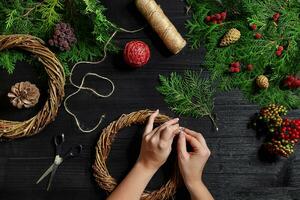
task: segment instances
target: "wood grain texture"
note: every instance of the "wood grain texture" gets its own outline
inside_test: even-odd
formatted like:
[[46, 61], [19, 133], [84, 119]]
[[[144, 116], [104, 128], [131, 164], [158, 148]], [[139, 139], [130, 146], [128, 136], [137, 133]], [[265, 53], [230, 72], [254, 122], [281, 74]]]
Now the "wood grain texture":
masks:
[[[105, 199], [106, 193], [97, 187], [92, 176], [91, 166], [94, 161], [95, 146], [102, 128], [117, 118], [122, 114], [146, 108], [153, 109], [159, 108], [163, 113], [172, 116], [176, 116], [169, 110], [162, 97], [155, 89], [158, 83], [158, 74], [168, 75], [172, 71], [182, 72], [186, 69], [200, 70], [199, 66], [203, 61], [204, 49], [193, 51], [186, 48], [178, 55], [172, 56], [149, 26], [141, 32], [134, 34], [119, 33], [117, 37], [117, 43], [122, 48], [127, 41], [134, 39], [140, 39], [148, 43], [151, 49], [151, 59], [148, 65], [139, 70], [129, 70], [122, 61], [122, 54], [110, 55], [105, 62], [99, 65], [85, 65], [76, 71], [74, 77], [78, 83], [85, 72], [95, 72], [110, 78], [116, 83], [116, 90], [112, 97], [105, 99], [98, 98], [87, 92], [82, 92], [70, 101], [70, 107], [77, 114], [85, 127], [93, 127], [97, 122], [99, 115], [106, 113], [106, 118], [99, 129], [92, 133], [85, 135], [78, 131], [72, 118], [61, 108], [55, 122], [51, 124], [41, 133], [33, 137], [11, 141], [0, 142], [0, 200], [52, 200], [57, 199], [88, 200]], [[212, 152], [212, 155], [206, 167], [204, 178], [207, 185], [217, 200], [300, 200], [300, 147], [290, 159], [281, 159], [274, 163], [263, 162], [259, 159], [258, 150], [263, 141], [256, 138], [255, 132], [247, 128], [247, 124], [251, 116], [258, 111], [259, 107], [248, 102], [239, 91], [235, 90], [230, 92], [217, 94], [215, 110], [218, 116], [219, 132], [214, 132], [209, 119], [205, 118], [199, 120], [181, 116], [180, 124], [203, 133]], [[19, 63], [13, 76], [9, 76], [4, 72], [0, 71], [0, 115], [1, 119], [23, 120], [35, 114], [42, 106], [46, 96], [47, 86], [47, 80], [39, 78], [33, 67], [27, 64]], [[124, 177], [137, 158], [139, 150], [142, 127], [135, 126], [121, 131], [113, 146], [108, 163], [111, 173], [120, 180]], [[47, 180], [39, 185], [34, 183], [54, 159], [54, 147], [51, 137], [64, 132], [66, 136], [66, 143], [65, 148], [78, 143], [85, 145], [81, 157], [70, 160], [62, 164], [57, 172], [51, 192], [45, 192]], [[41, 88], [43, 97], [39, 105], [33, 109], [20, 111], [12, 108], [6, 98], [6, 94], [12, 84], [26, 80], [30, 80]], [[104, 0], [105, 4], [108, 8], [108, 16], [116, 23], [124, 28], [133, 29], [145, 25], [145, 21], [137, 12], [131, 0]], [[189, 17], [185, 15], [185, 4], [183, 0], [158, 0], [165, 12], [181, 33], [185, 34], [184, 22]], [[149, 184], [149, 188], [158, 188], [167, 178], [168, 165], [161, 169]], [[107, 90], [107, 83], [89, 77], [86, 84], [104, 92]], [[183, 187], [178, 190], [177, 199], [184, 200], [190, 198], [187, 192]], [[299, 117], [300, 111], [289, 112], [291, 117]], [[67, 85], [65, 94], [69, 94], [75, 89]]]

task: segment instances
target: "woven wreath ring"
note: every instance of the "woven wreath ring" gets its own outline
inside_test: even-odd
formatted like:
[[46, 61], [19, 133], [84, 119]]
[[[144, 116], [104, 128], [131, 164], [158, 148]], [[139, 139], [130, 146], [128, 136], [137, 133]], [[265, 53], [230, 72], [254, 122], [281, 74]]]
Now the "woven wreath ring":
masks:
[[48, 48], [44, 46], [44, 42], [40, 39], [36, 37], [29, 35], [15, 34], [17, 35], [0, 35], [0, 52], [7, 49], [18, 48], [29, 52], [36, 56], [40, 62], [45, 66], [45, 70], [49, 77], [48, 83], [49, 87], [49, 96], [43, 108], [39, 111], [37, 115], [28, 120], [20, 122], [21, 121], [16, 121], [0, 120], [0, 138], [14, 139], [27, 136], [31, 136], [38, 133], [47, 125], [54, 120], [57, 114], [60, 105], [63, 99], [64, 95], [65, 76], [63, 68], [61, 64], [53, 52], [51, 52]]
[[[110, 152], [111, 148], [113, 142], [115, 137], [122, 128], [128, 127], [132, 125], [141, 124], [145, 124], [150, 116], [154, 111], [146, 110], [141, 110], [128, 114], [124, 114], [117, 120], [113, 122], [104, 129], [97, 143], [96, 148], [96, 157], [95, 162], [93, 166], [94, 172], [94, 176], [96, 181], [100, 187], [108, 192], [112, 192], [117, 185], [117, 181], [111, 176], [107, 167], [106, 162]], [[179, 181], [177, 169], [175, 166], [173, 174], [169, 181], [163, 186], [157, 190], [153, 191], [144, 191], [141, 198], [143, 200], [163, 200], [168, 199], [174, 195]], [[155, 120], [155, 124], [161, 124], [171, 119], [167, 116], [159, 114]]]

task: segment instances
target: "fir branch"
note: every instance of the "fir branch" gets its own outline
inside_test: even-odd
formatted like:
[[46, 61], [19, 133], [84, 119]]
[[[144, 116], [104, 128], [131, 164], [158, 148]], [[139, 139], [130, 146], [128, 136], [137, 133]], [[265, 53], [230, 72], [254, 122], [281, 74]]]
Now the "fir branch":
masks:
[[[282, 81], [287, 75], [296, 75], [300, 70], [299, 60], [300, 48], [300, 22], [299, 17], [300, 5], [297, 0], [282, 1], [264, 0], [242, 0], [238, 1], [222, 0], [222, 7], [215, 1], [205, 0], [201, 1], [197, 0], [186, 0], [191, 7], [193, 14], [186, 24], [188, 31], [187, 38], [192, 48], [198, 48], [204, 43], [207, 52], [206, 53], [204, 66], [208, 68], [211, 73], [211, 78], [219, 83], [219, 89], [227, 91], [236, 88], [240, 88], [251, 102], [255, 102], [263, 106], [267, 104], [274, 103], [281, 104], [289, 108], [300, 108], [299, 95], [299, 89], [293, 90], [288, 90], [281, 87]], [[237, 43], [224, 48], [219, 47], [220, 40], [230, 28], [236, 28], [240, 30], [242, 37]], [[222, 12], [227, 9], [228, 16], [225, 22], [220, 25], [207, 24], [205, 20], [206, 16]], [[270, 81], [270, 88], [264, 91], [261, 91], [255, 87], [255, 80], [257, 76], [262, 74], [266, 75]], [[228, 72], [230, 64], [239, 60], [243, 64], [241, 73], [232, 74]], [[286, 48], [281, 57], [276, 56], [275, 52], [280, 44]], [[275, 23], [271, 17], [277, 12], [281, 14], [279, 22]], [[247, 64], [252, 64], [255, 69], [251, 72], [245, 70]], [[253, 36], [257, 32], [261, 33], [264, 37], [258, 40]], [[252, 24], [257, 24], [257, 30], [253, 31], [248, 27]]]
[[158, 76], [161, 82], [161, 85], [157, 87], [158, 91], [165, 96], [165, 102], [170, 106], [171, 110], [180, 115], [190, 116], [198, 118], [205, 116], [209, 117], [213, 123], [216, 129], [218, 129], [215, 122], [215, 117], [213, 116], [214, 100], [214, 90], [212, 87], [210, 80], [201, 77], [201, 72], [199, 73], [192, 71], [185, 71], [183, 76], [178, 74], [174, 72], [170, 74], [170, 77], [166, 77], [162, 75]]

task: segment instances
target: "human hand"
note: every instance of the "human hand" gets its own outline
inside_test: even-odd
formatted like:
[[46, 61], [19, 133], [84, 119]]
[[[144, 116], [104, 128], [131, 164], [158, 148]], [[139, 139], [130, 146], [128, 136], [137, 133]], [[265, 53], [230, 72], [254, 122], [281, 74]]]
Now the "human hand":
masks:
[[168, 157], [171, 152], [172, 143], [175, 136], [179, 131], [179, 125], [178, 123], [179, 119], [177, 118], [171, 120], [154, 129], [153, 130], [154, 119], [159, 115], [159, 110], [151, 115], [146, 126], [143, 136], [140, 154], [137, 162], [141, 164], [146, 168], [151, 170], [155, 172], [165, 163]]
[[[196, 187], [202, 184], [202, 176], [203, 170], [208, 159], [210, 155], [210, 151], [202, 134], [196, 132], [185, 128], [180, 132], [177, 146], [178, 156], [178, 160], [180, 171], [186, 186], [190, 190], [192, 187]], [[190, 144], [192, 148], [192, 152], [188, 152], [186, 146], [186, 140]]]

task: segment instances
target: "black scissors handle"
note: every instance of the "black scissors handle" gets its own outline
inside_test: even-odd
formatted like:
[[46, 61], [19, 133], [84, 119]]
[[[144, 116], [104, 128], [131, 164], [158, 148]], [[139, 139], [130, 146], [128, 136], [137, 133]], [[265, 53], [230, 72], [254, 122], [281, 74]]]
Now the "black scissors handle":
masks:
[[70, 151], [67, 151], [67, 152], [63, 157], [64, 160], [67, 159], [79, 156], [81, 153], [83, 149], [83, 146], [81, 145], [76, 145], [78, 146], [73, 146], [73, 147], [68, 150]]
[[60, 155], [61, 157], [63, 149], [63, 144], [65, 140], [65, 138], [64, 134], [60, 134], [62, 135], [58, 135], [54, 137], [54, 142], [56, 146], [56, 155]]

